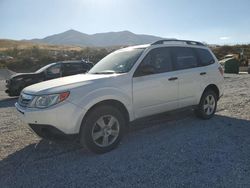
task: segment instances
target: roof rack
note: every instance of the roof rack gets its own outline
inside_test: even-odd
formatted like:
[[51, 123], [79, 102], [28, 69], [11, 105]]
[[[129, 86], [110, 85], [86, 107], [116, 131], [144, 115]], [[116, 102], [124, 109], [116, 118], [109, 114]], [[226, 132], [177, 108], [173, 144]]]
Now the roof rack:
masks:
[[193, 45], [205, 46], [203, 43], [195, 41], [185, 40], [171, 39], [161, 39], [163, 40], [159, 40], [151, 44], [151, 45], [164, 44], [166, 42], [185, 42], [186, 44]]

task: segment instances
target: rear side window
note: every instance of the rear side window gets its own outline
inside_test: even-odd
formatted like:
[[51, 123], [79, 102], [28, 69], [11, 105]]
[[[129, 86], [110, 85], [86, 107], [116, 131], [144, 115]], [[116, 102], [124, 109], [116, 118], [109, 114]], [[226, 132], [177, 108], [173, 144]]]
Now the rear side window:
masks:
[[194, 68], [198, 66], [198, 59], [193, 48], [181, 47], [174, 47], [172, 48], [173, 58], [176, 71], [177, 70], [187, 69]]
[[64, 66], [64, 74], [65, 76], [74, 74], [81, 73], [83, 71], [83, 67], [82, 63], [65, 63]]
[[206, 66], [214, 63], [215, 61], [212, 55], [208, 50], [204, 49], [195, 49], [195, 50], [199, 57], [199, 61], [201, 65], [202, 66]]

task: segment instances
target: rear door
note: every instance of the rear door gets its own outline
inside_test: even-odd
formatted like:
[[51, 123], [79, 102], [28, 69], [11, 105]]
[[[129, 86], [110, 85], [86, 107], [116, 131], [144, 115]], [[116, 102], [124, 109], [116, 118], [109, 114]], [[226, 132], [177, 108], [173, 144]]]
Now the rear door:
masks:
[[216, 82], [218, 75], [218, 66], [215, 65], [215, 60], [211, 53], [208, 49], [197, 48], [195, 49], [197, 56], [198, 54], [199, 61], [199, 65], [201, 70], [200, 74], [203, 81], [203, 88], [212, 83], [216, 83]]
[[[174, 109], [178, 108], [178, 80], [173, 72], [173, 67], [171, 55], [169, 48], [155, 48], [149, 52], [138, 67], [134, 74], [133, 81], [133, 101], [135, 114], [136, 118], [142, 117]], [[142, 72], [143, 67], [147, 67], [153, 67], [153, 71], [148, 73]]]
[[197, 99], [200, 94], [201, 87], [202, 81], [201, 75], [202, 71], [202, 67], [199, 67], [199, 60], [194, 49], [195, 48], [185, 47], [172, 47], [171, 50], [172, 50], [173, 58], [174, 65], [179, 82], [179, 105], [180, 107], [184, 107], [194, 105], [198, 104], [197, 103]]

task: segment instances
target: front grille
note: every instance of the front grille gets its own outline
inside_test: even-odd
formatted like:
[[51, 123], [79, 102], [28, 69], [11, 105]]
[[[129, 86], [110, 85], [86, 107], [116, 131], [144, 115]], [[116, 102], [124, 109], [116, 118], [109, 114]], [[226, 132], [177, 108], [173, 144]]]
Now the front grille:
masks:
[[18, 100], [18, 104], [23, 107], [27, 107], [31, 101], [32, 101], [33, 97], [32, 95], [24, 94], [26, 93], [21, 93]]

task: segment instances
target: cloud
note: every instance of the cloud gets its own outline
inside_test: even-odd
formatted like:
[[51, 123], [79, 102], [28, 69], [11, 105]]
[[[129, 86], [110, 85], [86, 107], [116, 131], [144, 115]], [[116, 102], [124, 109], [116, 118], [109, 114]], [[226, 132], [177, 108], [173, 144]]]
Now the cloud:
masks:
[[218, 38], [221, 40], [228, 40], [232, 37], [225, 36], [223, 37]]

